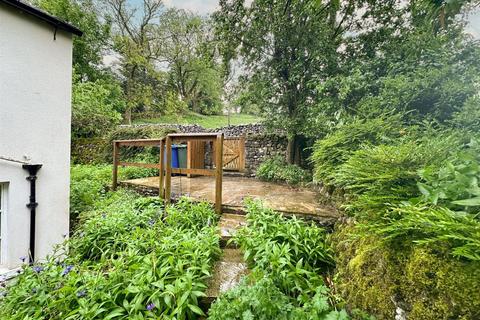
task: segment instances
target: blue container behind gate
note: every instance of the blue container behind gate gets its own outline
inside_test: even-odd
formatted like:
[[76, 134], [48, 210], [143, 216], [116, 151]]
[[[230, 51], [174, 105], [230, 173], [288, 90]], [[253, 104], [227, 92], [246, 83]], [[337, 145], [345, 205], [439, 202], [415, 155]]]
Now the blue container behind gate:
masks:
[[[179, 162], [178, 153], [178, 149], [182, 146], [176, 145], [172, 145], [172, 155], [171, 164], [172, 168], [179, 168]], [[166, 163], [166, 152], [165, 150], [164, 162]], [[166, 146], [165, 149], [166, 151]]]

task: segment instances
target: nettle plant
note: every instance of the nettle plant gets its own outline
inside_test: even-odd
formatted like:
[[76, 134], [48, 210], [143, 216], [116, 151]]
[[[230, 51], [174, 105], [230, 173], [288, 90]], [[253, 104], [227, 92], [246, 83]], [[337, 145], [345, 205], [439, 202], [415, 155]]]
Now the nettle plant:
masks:
[[[85, 222], [61, 248], [43, 264], [25, 267], [14, 283], [10, 284], [2, 291], [0, 319], [195, 319], [204, 314], [198, 306], [199, 298], [204, 296], [205, 284], [213, 263], [220, 253], [218, 235], [214, 226], [217, 218], [212, 208], [205, 204], [194, 204], [183, 198], [177, 206], [169, 206], [165, 209], [159, 200], [142, 198], [135, 200], [130, 197], [125, 197], [89, 213], [85, 218]], [[165, 212], [179, 210], [183, 213], [165, 218]], [[65, 258], [61, 256], [68, 248], [69, 252]]]

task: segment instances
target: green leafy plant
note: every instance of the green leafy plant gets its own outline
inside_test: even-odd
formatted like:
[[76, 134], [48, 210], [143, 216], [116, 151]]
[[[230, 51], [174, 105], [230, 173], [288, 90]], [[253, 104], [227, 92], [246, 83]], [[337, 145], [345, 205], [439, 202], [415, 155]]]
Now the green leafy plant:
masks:
[[[84, 222], [71, 239], [44, 263], [25, 267], [15, 282], [7, 284], [2, 292], [0, 319], [159, 319], [195, 319], [204, 314], [199, 307], [199, 298], [204, 297], [205, 282], [214, 261], [219, 255], [219, 238], [216, 228], [208, 225], [208, 221], [216, 221], [216, 214], [204, 204], [193, 204], [181, 199], [181, 209], [186, 216], [190, 218], [191, 224], [185, 224], [186, 218], [178, 215], [169, 218], [168, 223], [163, 220], [165, 212], [162, 203], [157, 200], [122, 194], [112, 202], [105, 201], [93, 211], [86, 214]], [[197, 209], [202, 213], [200, 218], [196, 216]], [[166, 211], [174, 210], [172, 205]]]
[[462, 210], [473, 213], [478, 213], [480, 208], [480, 188], [479, 184], [480, 172], [480, 162], [479, 160], [477, 142], [473, 139], [469, 146], [474, 148], [472, 149], [460, 152], [443, 166], [439, 168], [435, 166], [429, 166], [419, 171], [421, 182], [418, 182], [418, 187], [422, 195], [420, 199], [433, 204], [445, 206], [457, 211]]
[[439, 208], [417, 205], [406, 204], [390, 208], [382, 218], [376, 222], [364, 223], [359, 225], [360, 229], [366, 234], [374, 234], [378, 235], [382, 242], [395, 243], [412, 243], [416, 245], [430, 247], [446, 247], [450, 248], [450, 253], [456, 257], [476, 261], [480, 261], [480, 222], [473, 216], [466, 213], [455, 212], [446, 208], [438, 207]]
[[280, 182], [285, 182], [288, 184], [293, 185], [304, 184], [309, 183], [312, 179], [310, 172], [307, 170], [305, 170], [296, 165], [286, 163], [285, 159], [279, 156], [268, 159], [259, 165], [257, 170], [256, 175], [259, 179], [267, 181]]
[[380, 117], [372, 119], [355, 119], [341, 127], [315, 143], [311, 159], [315, 165], [314, 174], [314, 179], [318, 182], [328, 185], [336, 186], [335, 174], [339, 166], [346, 162], [352, 155], [357, 150], [366, 145], [375, 145], [388, 143], [401, 136], [403, 131], [401, 121], [401, 117], [398, 115], [385, 118]]
[[289, 298], [280, 291], [275, 285], [274, 281], [269, 277], [265, 277], [253, 283], [249, 283], [245, 280], [240, 284], [220, 297], [220, 298], [212, 307], [209, 312], [209, 319], [214, 320], [244, 320], [248, 319], [269, 320], [273, 319], [284, 320], [334, 320], [345, 320], [350, 319], [345, 310], [337, 311], [332, 309], [329, 303], [328, 289], [323, 286], [318, 287], [314, 295], [311, 300], [300, 307], [294, 305]]

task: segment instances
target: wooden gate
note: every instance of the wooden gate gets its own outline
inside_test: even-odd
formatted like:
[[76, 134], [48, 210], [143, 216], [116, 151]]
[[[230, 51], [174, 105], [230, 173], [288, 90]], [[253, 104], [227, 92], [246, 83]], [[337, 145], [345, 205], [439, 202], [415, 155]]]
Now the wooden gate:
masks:
[[223, 169], [231, 171], [245, 171], [245, 137], [225, 137], [223, 147]]

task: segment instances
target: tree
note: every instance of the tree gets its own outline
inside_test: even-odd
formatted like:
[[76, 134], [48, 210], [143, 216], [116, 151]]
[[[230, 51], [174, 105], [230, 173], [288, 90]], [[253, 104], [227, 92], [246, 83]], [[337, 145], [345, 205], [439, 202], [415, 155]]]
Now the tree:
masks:
[[201, 113], [217, 113], [220, 107], [221, 83], [220, 75], [216, 61], [216, 46], [208, 19], [202, 17], [183, 10], [169, 9], [161, 16], [160, 23], [157, 29], [157, 37], [159, 52], [158, 61], [167, 66], [170, 84], [193, 111]]
[[236, 48], [246, 64], [248, 74], [264, 94], [260, 107], [270, 126], [286, 130], [289, 139], [287, 157], [288, 162], [300, 164], [302, 160], [301, 151], [303, 147], [305, 134], [304, 130], [305, 112], [311, 103], [312, 93], [309, 83], [314, 77], [325, 78], [334, 73], [338, 63], [338, 52], [344, 31], [354, 22], [352, 12], [361, 1], [318, 1], [310, 0], [290, 1], [254, 0], [249, 7], [244, 6], [244, 0], [220, 0], [221, 9], [214, 15], [217, 27], [217, 33], [224, 43], [231, 44], [224, 46], [224, 51], [231, 59]]
[[33, 4], [59, 18], [76, 26], [84, 32], [83, 37], [73, 37], [73, 65], [75, 73], [80, 76], [76, 78], [80, 81], [93, 81], [104, 76], [103, 56], [109, 47], [111, 21], [108, 16], [102, 16], [99, 11], [93, 0], [34, 0]]
[[130, 6], [128, 0], [106, 0], [110, 12], [114, 18], [116, 29], [116, 34], [114, 40], [115, 48], [121, 57], [120, 65], [122, 74], [124, 78], [125, 95], [127, 101], [127, 105], [125, 113], [125, 119], [130, 125], [131, 121], [132, 110], [141, 105], [150, 105], [156, 92], [162, 81], [162, 73], [157, 70], [155, 66], [155, 62], [158, 58], [159, 48], [155, 45], [159, 43], [154, 40], [156, 36], [155, 29], [163, 9], [163, 5], [161, 0], [143, 0], [141, 9], [139, 10]]

